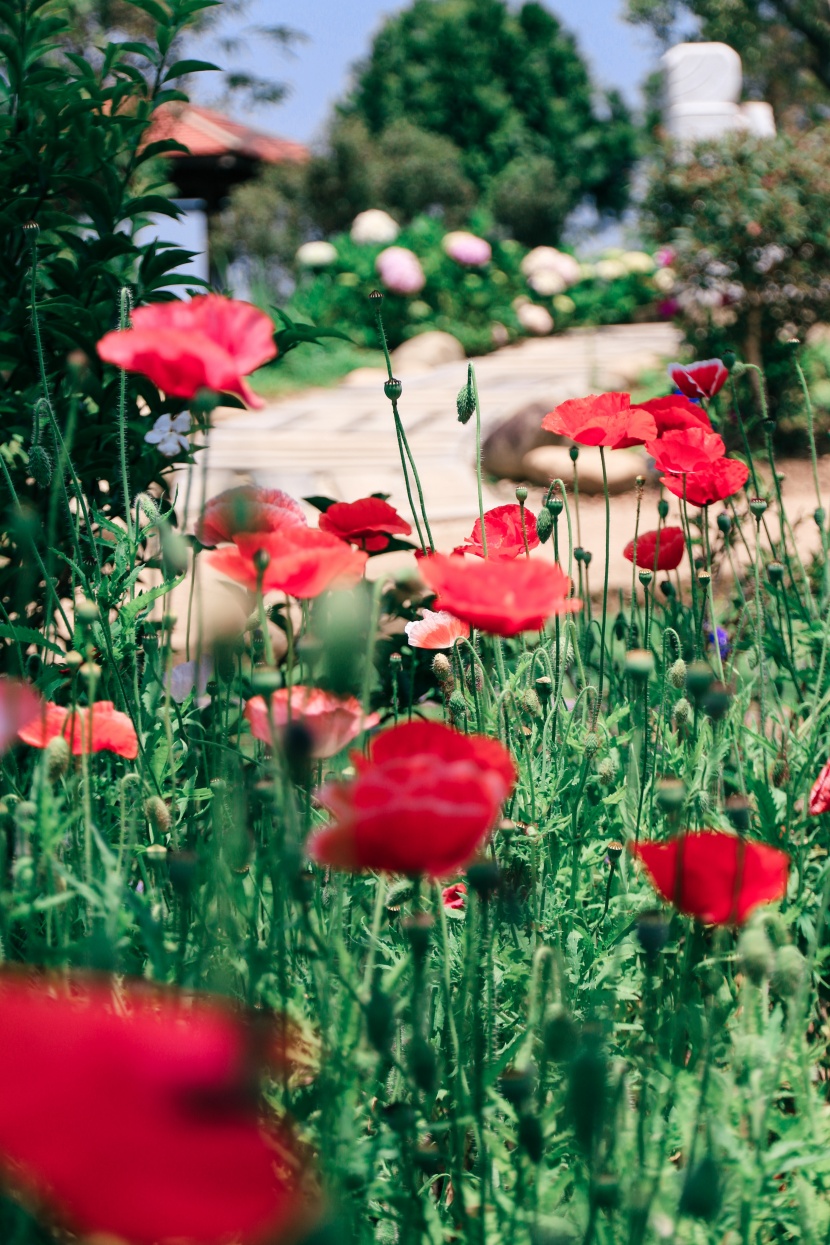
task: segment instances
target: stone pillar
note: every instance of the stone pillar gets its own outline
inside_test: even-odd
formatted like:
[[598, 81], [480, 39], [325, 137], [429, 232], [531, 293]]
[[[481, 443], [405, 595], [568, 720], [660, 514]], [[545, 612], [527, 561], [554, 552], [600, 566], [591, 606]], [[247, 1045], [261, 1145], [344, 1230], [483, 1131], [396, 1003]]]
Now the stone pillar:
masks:
[[684, 145], [717, 138], [731, 132], [742, 132], [764, 137], [775, 136], [775, 121], [769, 104], [755, 101], [742, 105], [738, 103], [742, 86], [742, 68], [739, 54], [725, 43], [685, 43], [674, 46], [662, 58], [664, 73], [665, 123], [671, 137]]

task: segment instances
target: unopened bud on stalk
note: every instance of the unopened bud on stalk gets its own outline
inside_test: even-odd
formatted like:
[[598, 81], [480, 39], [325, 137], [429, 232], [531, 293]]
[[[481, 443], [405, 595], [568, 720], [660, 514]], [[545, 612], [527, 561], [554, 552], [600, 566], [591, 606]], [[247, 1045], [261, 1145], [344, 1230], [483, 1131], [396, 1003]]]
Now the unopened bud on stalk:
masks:
[[579, 1031], [576, 1023], [568, 1011], [561, 1004], [554, 1004], [547, 1009], [543, 1022], [542, 1035], [547, 1057], [556, 1062], [565, 1062], [574, 1056], [578, 1045]]
[[690, 1217], [710, 1222], [716, 1218], [721, 1204], [721, 1183], [719, 1170], [711, 1155], [708, 1155], [688, 1171], [680, 1200], [680, 1211]]
[[80, 598], [76, 604], [75, 611], [76, 620], [84, 624], [90, 624], [96, 621], [99, 616], [99, 609], [96, 603], [84, 598]]
[[664, 520], [668, 515], [669, 509], [669, 504], [666, 499], [661, 498], [657, 504], [658, 517]]
[[542, 1126], [537, 1116], [530, 1114], [523, 1114], [519, 1120], [517, 1133], [519, 1144], [525, 1151], [531, 1161], [536, 1164], [540, 1163], [544, 1155], [544, 1136]]
[[553, 519], [546, 506], [538, 515], [536, 519], [536, 529], [537, 535], [541, 543], [546, 543], [553, 531]]
[[731, 697], [730, 689], [720, 681], [715, 681], [703, 698], [703, 708], [707, 715], [714, 721], [722, 720], [728, 709]]
[[773, 784], [777, 789], [785, 786], [789, 779], [790, 775], [790, 768], [786, 756], [782, 754], [776, 760], [773, 765], [771, 773], [771, 779]]
[[498, 865], [494, 860], [487, 858], [482, 858], [470, 865], [467, 870], [467, 881], [471, 889], [483, 899], [487, 899], [499, 887], [500, 873]]
[[667, 599], [671, 599], [676, 595], [674, 586], [671, 581], [667, 579], [660, 583], [660, 590]]
[[687, 686], [690, 693], [695, 699], [702, 697], [709, 688], [713, 680], [714, 674], [707, 662], [701, 661], [694, 661], [687, 668]]
[[600, 740], [598, 735], [594, 731], [590, 731], [585, 736], [583, 742], [583, 751], [586, 758], [591, 759], [597, 754], [600, 746]]
[[819, 528], [822, 528], [826, 519], [826, 510], [822, 507], [817, 507], [813, 515], [814, 521]]
[[101, 666], [92, 661], [85, 661], [80, 667], [79, 671], [81, 676], [88, 681], [97, 681], [101, 674]]
[[635, 488], [638, 499], [642, 498], [643, 493], [646, 483], [646, 477], [640, 474], [638, 474], [635, 479]]
[[742, 932], [737, 945], [737, 955], [740, 966], [753, 985], [760, 986], [772, 973], [774, 965], [774, 950], [763, 928], [748, 928]]
[[394, 1023], [394, 1005], [390, 997], [375, 983], [365, 1011], [367, 1034], [371, 1043], [379, 1053], [384, 1054], [388, 1053], [390, 1047]]
[[64, 736], [55, 736], [47, 745], [45, 752], [45, 767], [48, 781], [54, 783], [67, 771], [71, 757], [70, 744]]
[[592, 552], [588, 550], [583, 550], [583, 561], [587, 568], [589, 566], [592, 560]]
[[279, 671], [272, 667], [262, 666], [251, 671], [250, 682], [253, 694], [268, 697], [282, 686], [283, 680]]
[[641, 913], [637, 919], [636, 926], [636, 935], [642, 949], [648, 961], [653, 964], [668, 940], [668, 925], [662, 913], [656, 909], [650, 909]]
[[730, 533], [732, 525], [732, 521], [730, 515], [724, 511], [717, 515], [717, 525], [720, 531], [724, 536]]
[[683, 807], [686, 797], [686, 790], [684, 782], [680, 778], [664, 777], [657, 782], [655, 795], [658, 805], [665, 812], [670, 813], [675, 812]]
[[726, 802], [725, 809], [729, 821], [738, 832], [745, 833], [750, 827], [751, 807], [747, 797], [736, 794], [729, 797]]
[[384, 383], [384, 392], [386, 397], [391, 401], [396, 401], [401, 397], [402, 391], [402, 382], [398, 379], [393, 377]]
[[148, 821], [158, 835], [169, 832], [171, 821], [170, 810], [165, 802], [157, 795], [153, 795], [144, 800], [144, 811]]
[[763, 498], [755, 497], [749, 500], [749, 508], [756, 521], [760, 522], [768, 507], [767, 501]]
[[599, 764], [597, 768], [597, 776], [600, 782], [606, 786], [610, 785], [614, 780], [616, 769], [614, 762], [610, 757], [605, 757]]
[[806, 975], [807, 965], [805, 958], [796, 946], [788, 944], [779, 948], [776, 953], [771, 980], [771, 985], [776, 994], [783, 998], [792, 997], [797, 993], [804, 981]]
[[579, 446], [575, 444], [570, 447], [569, 451], [569, 455], [573, 463], [577, 462], [579, 455]]
[[64, 658], [65, 663], [73, 673], [78, 670], [83, 663], [83, 658], [81, 654], [75, 651], [69, 651]]
[[582, 563], [585, 559], [585, 552], [584, 547], [578, 546], [574, 548], [574, 557], [577, 563]]
[[458, 393], [456, 401], [457, 413], [459, 422], [466, 425], [476, 410], [475, 395], [472, 380], [472, 366], [468, 364], [468, 373], [467, 382]]
[[470, 690], [482, 691], [484, 680], [482, 668], [478, 662], [472, 662], [465, 672], [465, 683]]
[[671, 685], [678, 689], [683, 688], [685, 684], [687, 670], [686, 663], [683, 658], [679, 658], [668, 668], [668, 678]]
[[521, 1107], [532, 1096], [536, 1081], [536, 1069], [531, 1063], [520, 1068], [513, 1067], [506, 1070], [499, 1079], [499, 1088], [502, 1095], [512, 1106]]
[[632, 649], [627, 652], [625, 658], [625, 673], [637, 681], [646, 681], [654, 671], [654, 657], [651, 651], [646, 649]]
[[776, 560], [768, 564], [767, 569], [767, 574], [770, 584], [777, 587], [783, 580], [785, 569], [784, 565]]
[[452, 679], [452, 667], [450, 661], [444, 653], [439, 653], [433, 658], [432, 665], [432, 670], [438, 682], [444, 684]]
[[541, 713], [541, 703], [537, 691], [533, 688], [526, 688], [522, 696], [522, 706], [527, 713], [533, 716], [539, 716]]
[[703, 589], [707, 589], [711, 581], [711, 575], [709, 571], [704, 568], [698, 570], [697, 575], [698, 582]]
[[547, 676], [540, 676], [535, 681], [535, 686], [539, 697], [542, 702], [546, 702], [550, 700], [553, 692], [552, 680]]
[[33, 445], [29, 451], [29, 469], [34, 480], [41, 488], [48, 488], [51, 482], [53, 465], [51, 458], [46, 450], [40, 445]]
[[415, 959], [423, 963], [429, 948], [430, 937], [434, 924], [434, 920], [431, 914], [424, 912], [420, 912], [408, 917], [401, 923]]
[[607, 846], [606, 851], [611, 867], [614, 867], [622, 855], [623, 849], [623, 844], [617, 840], [610, 840]]
[[448, 707], [453, 718], [462, 719], [466, 716], [467, 708], [467, 704], [466, 699], [462, 691], [456, 689], [450, 696], [448, 702]]
[[692, 714], [692, 706], [687, 698], [681, 697], [676, 703], [673, 710], [673, 717], [676, 725], [683, 726], [688, 722]]
[[263, 575], [267, 569], [270, 563], [270, 555], [266, 549], [259, 549], [254, 553], [253, 562], [258, 575]]

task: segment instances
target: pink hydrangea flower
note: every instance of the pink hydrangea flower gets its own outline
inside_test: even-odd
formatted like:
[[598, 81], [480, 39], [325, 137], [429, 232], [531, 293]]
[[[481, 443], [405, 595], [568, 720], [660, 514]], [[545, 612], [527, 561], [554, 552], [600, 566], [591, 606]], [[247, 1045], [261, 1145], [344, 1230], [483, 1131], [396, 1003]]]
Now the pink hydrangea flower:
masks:
[[423, 270], [416, 255], [405, 247], [392, 246], [387, 248], [378, 255], [376, 261], [376, 269], [383, 284], [392, 292], [404, 295], [417, 293], [424, 287], [426, 280]]
[[473, 267], [482, 266], [490, 261], [492, 254], [491, 246], [486, 240], [466, 231], [454, 231], [445, 235], [442, 244], [445, 253], [457, 263]]

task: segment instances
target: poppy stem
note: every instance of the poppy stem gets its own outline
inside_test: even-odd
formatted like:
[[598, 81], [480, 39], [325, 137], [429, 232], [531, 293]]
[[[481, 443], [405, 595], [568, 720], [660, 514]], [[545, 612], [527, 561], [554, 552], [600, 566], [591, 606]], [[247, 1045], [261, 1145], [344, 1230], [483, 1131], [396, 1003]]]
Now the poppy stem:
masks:
[[603, 589], [603, 594], [598, 691], [598, 707], [601, 703], [603, 691], [603, 682], [605, 659], [605, 649], [607, 614], [607, 605], [610, 553], [610, 502], [604, 446], [599, 446], [602, 469], [604, 498], [605, 502], [605, 559]]
[[[481, 540], [484, 559], [488, 557], [483, 494], [481, 444], [481, 416], [480, 401], [475, 370], [471, 362], [468, 366], [468, 385], [471, 386], [474, 398], [476, 418], [476, 471], [479, 514], [481, 529]], [[522, 511], [522, 526], [524, 535], [523, 509]], [[527, 540], [525, 534], [525, 547], [527, 550]]]
[[[125, 368], [120, 368], [119, 375], [118, 418], [120, 463], [125, 522], [127, 530], [128, 542], [132, 545], [134, 533], [131, 511], [131, 498], [128, 469], [127, 442], [128, 434], [126, 412], [127, 386], [127, 374]], [[124, 331], [130, 329], [131, 291], [125, 286], [119, 292], [119, 330]]]

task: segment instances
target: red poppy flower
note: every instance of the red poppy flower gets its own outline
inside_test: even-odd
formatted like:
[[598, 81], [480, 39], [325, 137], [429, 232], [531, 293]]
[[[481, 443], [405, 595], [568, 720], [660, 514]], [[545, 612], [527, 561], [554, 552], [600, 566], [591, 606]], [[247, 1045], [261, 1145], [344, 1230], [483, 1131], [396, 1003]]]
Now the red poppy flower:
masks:
[[810, 814], [816, 816], [824, 813], [830, 810], [830, 761], [828, 761], [822, 769], [810, 793], [808, 809]]
[[50, 703], [43, 704], [39, 713], [24, 727], [17, 732], [20, 740], [36, 748], [45, 748], [54, 737], [64, 736], [70, 744], [72, 754], [77, 756], [87, 752], [111, 751], [127, 759], [134, 759], [138, 754], [138, 741], [135, 729], [129, 715], [115, 709], [111, 701], [97, 701], [91, 709], [82, 707], [69, 708]]
[[[675, 527], [663, 527], [660, 531], [654, 530], [643, 533], [638, 536], [636, 548], [637, 557], [636, 566], [654, 571], [655, 563], [655, 553], [659, 545], [659, 552], [657, 556], [657, 570], [664, 571], [676, 569], [682, 560], [685, 547], [684, 535], [682, 529]], [[623, 552], [623, 556], [629, 561], [634, 562], [634, 540], [628, 543]]]
[[497, 635], [512, 636], [531, 629], [539, 630], [551, 615], [579, 612], [581, 601], [567, 597], [572, 583], [559, 565], [536, 559], [520, 559], [510, 562], [484, 560], [480, 561], [437, 553], [420, 561], [420, 571], [426, 583], [438, 596], [438, 606], [473, 626]]
[[217, 1005], [159, 994], [121, 984], [116, 992], [99, 982], [31, 981], [7, 974], [0, 981], [0, 1100], [0, 1162], [14, 1185], [23, 1186], [75, 1233], [113, 1236], [138, 1245], [187, 1240], [206, 1244], [274, 1239], [298, 1220], [298, 1202], [286, 1176], [275, 1171], [276, 1146], [287, 1149], [288, 1139], [260, 1129], [253, 1090], [254, 1044], [231, 1013]]
[[656, 890], [680, 910], [706, 924], [742, 924], [755, 907], [781, 898], [786, 891], [790, 858], [785, 852], [720, 831], [706, 830], [701, 832], [682, 834], [668, 841], [628, 844], [632, 853], [642, 861]]
[[377, 552], [386, 548], [393, 534], [410, 535], [411, 526], [394, 508], [381, 498], [369, 496], [351, 503], [337, 502], [330, 506], [319, 518], [319, 528], [336, 536], [345, 542], [358, 545], [371, 552]]
[[466, 883], [459, 882], [442, 889], [442, 900], [445, 908], [453, 910], [462, 910], [465, 908], [467, 889]]
[[432, 611], [424, 608], [422, 619], [408, 622], [405, 627], [408, 642], [412, 647], [433, 650], [451, 648], [459, 638], [467, 638], [470, 634], [470, 626], [446, 611]]
[[244, 714], [251, 726], [252, 735], [269, 745], [273, 742], [272, 730], [283, 731], [289, 722], [289, 702], [291, 709], [291, 721], [300, 723], [307, 728], [313, 741], [311, 755], [317, 758], [331, 757], [340, 751], [363, 731], [376, 726], [380, 719], [377, 713], [364, 715], [360, 701], [353, 696], [342, 698], [321, 689], [296, 685], [290, 690], [282, 687], [270, 696], [270, 707], [263, 696], [255, 696], [247, 701]]
[[720, 359], [710, 359], [685, 366], [679, 363], [673, 363], [668, 366], [669, 377], [681, 392], [690, 398], [710, 398], [715, 396], [724, 385], [729, 375], [728, 370]]
[[638, 404], [639, 409], [648, 411], [654, 418], [657, 428], [657, 436], [661, 437], [668, 432], [694, 427], [701, 427], [712, 432], [711, 423], [706, 413], [700, 405], [681, 395], [673, 395], [646, 401]]
[[416, 875], [441, 876], [466, 864], [498, 819], [500, 808], [516, 781], [514, 760], [500, 742], [485, 736], [465, 735], [435, 721], [412, 721], [393, 728], [372, 739], [368, 757], [352, 756], [358, 775], [352, 782], [326, 784], [318, 794], [319, 801], [334, 815], [334, 824], [315, 833], [310, 844], [310, 855], [320, 863], [348, 870], [370, 869]]
[[19, 680], [3, 677], [0, 680], [0, 753], [5, 752], [16, 741], [19, 731], [33, 720], [41, 710], [42, 702], [38, 694], [29, 684]]
[[266, 489], [251, 485], [232, 488], [208, 500], [195, 532], [197, 538], [203, 546], [211, 547], [232, 541], [237, 534], [277, 531], [285, 521], [308, 525], [300, 503], [280, 489]]
[[[724, 501], [744, 486], [749, 476], [749, 467], [740, 460], [728, 458], [719, 458], [706, 469], [686, 477], [686, 499], [691, 505], [704, 506], [719, 501]], [[674, 496], [683, 497], [683, 477], [675, 475], [661, 477], [661, 482]]]
[[[484, 516], [484, 521], [487, 544], [487, 557], [496, 560], [512, 560], [526, 553], [522, 525], [522, 507], [514, 502], [490, 509]], [[485, 557], [481, 536], [481, 518], [475, 521], [472, 532], [465, 542], [452, 551], [456, 554], [470, 554], [481, 558]], [[536, 520], [533, 513], [524, 508], [524, 526], [528, 549], [537, 547], [540, 543], [536, 529]]]
[[109, 332], [97, 343], [98, 354], [104, 361], [145, 376], [169, 396], [192, 399], [202, 388], [237, 395], [252, 407], [265, 407], [265, 402], [251, 391], [243, 378], [277, 355], [273, 338], [274, 327], [270, 318], [251, 304], [226, 298], [215, 293], [193, 298], [188, 302], [174, 301], [137, 308], [131, 315], [132, 328]]
[[222, 573], [255, 591], [260, 580], [255, 558], [261, 551], [269, 560], [262, 577], [263, 592], [279, 591], [301, 599], [310, 599], [318, 596], [335, 582], [352, 583], [361, 577], [367, 557], [365, 552], [352, 550], [347, 544], [325, 532], [288, 521], [272, 532], [236, 535], [233, 546], [226, 546], [206, 556], [209, 564]]
[[623, 393], [606, 393], [566, 401], [545, 416], [541, 426], [544, 430], [568, 437], [579, 444], [617, 448], [627, 445], [644, 443], [657, 435], [656, 425], [652, 416], [638, 407], [630, 407], [630, 395]]
[[654, 458], [656, 469], [660, 471], [687, 474], [703, 471], [725, 455], [725, 444], [720, 436], [702, 427], [692, 427], [684, 429], [670, 431], [658, 439], [648, 442], [646, 447], [649, 454]]

